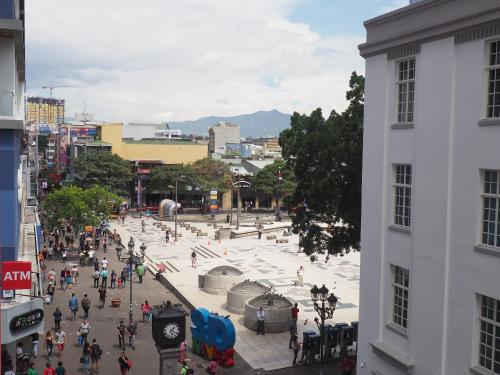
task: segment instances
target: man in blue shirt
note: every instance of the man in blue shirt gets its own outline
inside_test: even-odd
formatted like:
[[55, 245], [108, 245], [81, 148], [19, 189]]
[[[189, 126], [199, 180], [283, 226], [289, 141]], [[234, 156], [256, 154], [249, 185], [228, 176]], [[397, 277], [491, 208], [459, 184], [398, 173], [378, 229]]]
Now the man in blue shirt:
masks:
[[69, 302], [69, 307], [73, 315], [73, 320], [76, 319], [76, 314], [78, 310], [78, 302], [77, 298], [73, 292]]

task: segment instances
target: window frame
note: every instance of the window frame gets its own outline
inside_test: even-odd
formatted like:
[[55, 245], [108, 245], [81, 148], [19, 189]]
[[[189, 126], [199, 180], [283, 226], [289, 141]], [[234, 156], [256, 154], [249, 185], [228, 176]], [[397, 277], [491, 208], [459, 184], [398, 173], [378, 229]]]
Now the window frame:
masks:
[[[390, 312], [389, 321], [388, 325], [392, 328], [396, 328], [396, 330], [405, 335], [407, 334], [409, 325], [410, 287], [410, 272], [407, 268], [393, 264], [390, 264], [390, 272], [391, 280], [390, 285], [391, 289]], [[397, 281], [397, 275], [400, 270], [403, 282], [402, 284]], [[400, 304], [397, 303], [396, 298], [402, 299]], [[396, 312], [398, 308], [401, 309], [400, 315]], [[403, 293], [396, 295], [397, 291], [401, 291]], [[406, 307], [403, 305], [406, 299]], [[399, 323], [397, 318], [401, 321]], [[406, 292], [406, 297], [404, 293], [404, 292]], [[403, 314], [405, 310], [406, 314]]]
[[[410, 126], [414, 124], [415, 119], [416, 87], [417, 65], [417, 59], [415, 55], [412, 55], [395, 61], [395, 123], [401, 125], [405, 125]], [[410, 63], [412, 60], [414, 64], [413, 71], [413, 78], [400, 79], [400, 64], [406, 62]], [[405, 108], [404, 112], [400, 112], [400, 84], [407, 84], [407, 89], [406, 93], [407, 95], [406, 100], [404, 103]], [[411, 121], [408, 121], [408, 106], [409, 102], [408, 97], [409, 90], [408, 89], [410, 83], [413, 83], [413, 96], [411, 117]], [[402, 113], [403, 118], [399, 117]]]
[[[477, 293], [477, 323], [475, 330], [474, 357], [474, 367], [475, 367], [492, 374], [500, 374], [500, 360], [496, 361], [498, 364], [497, 372], [494, 372], [495, 358], [495, 350], [500, 351], [500, 346], [497, 348], [495, 344], [495, 337], [500, 337], [500, 300], [486, 295]], [[483, 315], [484, 300], [489, 300], [493, 301], [492, 312], [492, 318]], [[483, 347], [489, 347], [491, 351], [491, 355], [488, 357], [486, 352], [483, 351]], [[490, 366], [486, 368], [486, 362], [481, 363], [483, 357], [490, 362]], [[483, 329], [483, 327], [487, 327], [487, 325], [492, 326], [492, 333], [490, 334], [487, 329]], [[491, 335], [491, 344], [488, 344], [487, 335]], [[488, 310], [488, 305], [486, 305], [486, 309]], [[483, 332], [485, 338], [483, 341]]]
[[[412, 225], [412, 198], [413, 174], [413, 165], [408, 163], [397, 163], [393, 164], [392, 189], [392, 225], [401, 228], [410, 229]], [[398, 167], [404, 168], [404, 175], [403, 173], [404, 183], [398, 182]], [[410, 181], [408, 184], [406, 180], [408, 176], [407, 171], [408, 166], [410, 169], [409, 177]], [[402, 188], [405, 193], [402, 195], [398, 195], [398, 189]], [[402, 204], [398, 206], [398, 196], [402, 197]], [[398, 214], [398, 207], [401, 207], [401, 215]], [[406, 217], [406, 210], [409, 210], [409, 215]], [[397, 220], [400, 215], [401, 219], [401, 223]], [[406, 204], [406, 200], [408, 197], [408, 204]], [[408, 220], [408, 224], [406, 226], [406, 220]]]
[[[480, 205], [479, 242], [480, 245], [491, 247], [500, 250], [500, 170], [490, 169], [481, 169]], [[485, 199], [496, 199], [495, 209], [495, 216], [494, 221], [488, 220], [485, 220]], [[486, 172], [496, 173], [496, 193], [486, 192]], [[493, 233], [485, 230], [485, 221], [489, 223], [493, 223]], [[484, 241], [484, 235], [489, 236], [493, 235], [493, 246], [488, 240]], [[492, 205], [488, 208], [491, 209]]]
[[[490, 83], [490, 72], [496, 68], [500, 77], [500, 63], [491, 65], [490, 63], [491, 53], [491, 47], [493, 43], [497, 43], [497, 55], [500, 55], [500, 39], [496, 38], [494, 39], [486, 40], [485, 44], [486, 46], [484, 54], [485, 68], [485, 95], [484, 116], [483, 118], [488, 121], [500, 121], [500, 104], [496, 106], [493, 101], [493, 115], [489, 117], [489, 103], [490, 93], [489, 89]], [[495, 107], [499, 107], [499, 116], [494, 116]], [[500, 98], [500, 88], [499, 86], [498, 95]], [[500, 87], [500, 78], [497, 80]]]

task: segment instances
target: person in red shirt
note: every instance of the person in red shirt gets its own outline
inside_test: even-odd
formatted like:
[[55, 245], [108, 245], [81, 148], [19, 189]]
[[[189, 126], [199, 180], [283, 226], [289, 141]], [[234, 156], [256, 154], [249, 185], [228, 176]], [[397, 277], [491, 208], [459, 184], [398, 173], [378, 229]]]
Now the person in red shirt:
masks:
[[51, 367], [50, 361], [46, 363], [46, 368], [44, 370], [43, 375], [56, 375], [55, 369]]

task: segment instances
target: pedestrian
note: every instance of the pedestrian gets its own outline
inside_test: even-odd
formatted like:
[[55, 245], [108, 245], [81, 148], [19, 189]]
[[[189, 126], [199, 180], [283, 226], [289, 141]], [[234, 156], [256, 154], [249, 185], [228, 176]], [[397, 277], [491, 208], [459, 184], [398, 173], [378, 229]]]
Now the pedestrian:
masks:
[[124, 375], [130, 370], [131, 366], [131, 362], [125, 354], [125, 353], [123, 350], [120, 354], [119, 360], [118, 360], [120, 368], [121, 374]]
[[83, 346], [83, 343], [87, 341], [88, 334], [91, 327], [87, 319], [84, 319], [80, 326], [79, 330], [81, 338], [81, 346]]
[[58, 362], [58, 367], [55, 369], [56, 375], [66, 375], [66, 371], [64, 367], [63, 366], [63, 362], [61, 361]]
[[72, 288], [72, 282], [73, 280], [72, 275], [70, 270], [66, 269], [65, 270], [65, 279], [67, 287], [70, 289]]
[[168, 229], [165, 233], [165, 234], [166, 243], [170, 243], [169, 242], [170, 235]]
[[186, 342], [184, 341], [182, 341], [179, 346], [179, 353], [178, 362], [181, 363], [186, 360], [186, 347], [187, 349]]
[[42, 261], [40, 266], [41, 266], [42, 281], [45, 283], [47, 278], [47, 265], [46, 261]]
[[49, 284], [52, 284], [55, 288], [56, 284], [56, 273], [54, 269], [52, 268], [50, 272], [49, 270], [48, 277]]
[[213, 359], [209, 362], [209, 364], [206, 370], [209, 375], [216, 375], [216, 373], [218, 366], [217, 362]]
[[262, 236], [262, 228], [263, 227], [259, 226], [258, 233], [258, 239], [260, 240]]
[[62, 358], [63, 351], [65, 346], [65, 337], [66, 335], [64, 331], [63, 332], [61, 328], [59, 328], [55, 334], [56, 338], [56, 343], [58, 350], [59, 357]]
[[299, 303], [295, 303], [291, 310], [291, 319], [296, 331], [297, 331], [298, 314], [300, 310], [299, 311], [298, 304]]
[[102, 287], [98, 290], [99, 296], [99, 308], [101, 309], [105, 306], [106, 294], [106, 289], [101, 286]]
[[89, 311], [91, 304], [90, 299], [89, 299], [87, 294], [85, 292], [84, 296], [81, 301], [81, 304], [84, 311], [84, 319], [88, 319], [89, 315]]
[[[37, 375], [37, 372], [34, 366], [36, 365], [32, 362], [31, 361], [30, 366], [28, 370], [27, 375]], [[7, 371], [5, 374], [9, 375]]]
[[297, 271], [298, 285], [302, 287], [303, 285], [303, 279], [304, 267], [302, 266], [300, 266]]
[[294, 335], [292, 339], [292, 347], [294, 356], [293, 359], [292, 365], [293, 367], [297, 367], [297, 359], [298, 353], [300, 349], [300, 342], [299, 344], [297, 335]]
[[193, 269], [194, 268], [196, 268], [197, 256], [196, 252], [193, 250], [191, 254], [191, 260]]
[[[52, 302], [55, 291], [55, 289], [53, 285], [49, 283], [49, 285], [47, 286], [46, 297], [46, 298], [45, 302], [50, 305]], [[47, 296], [49, 297], [47, 301]]]
[[[24, 343], [20, 342], [17, 344], [16, 353], [16, 358], [18, 363], [21, 362], [22, 362], [22, 366], [26, 368], [27, 369], [29, 362], [29, 354], [23, 352], [23, 344]], [[15, 367], [19, 367], [19, 363], [18, 365]]]
[[145, 267], [142, 263], [138, 265], [136, 269], [136, 274], [138, 275], [139, 281], [142, 285], [142, 281], [144, 274], [145, 276]]
[[94, 260], [94, 269], [95, 271], [99, 271], [99, 262], [97, 257], [95, 257]]
[[117, 275], [115, 271], [116, 270], [112, 270], [111, 277], [111, 281], [110, 288], [115, 289], [116, 287]]
[[261, 332], [263, 334], [261, 335], [265, 335], [264, 328], [265, 314], [263, 309], [261, 305], [257, 311], [257, 334], [258, 336]]
[[125, 268], [124, 268], [121, 273], [122, 286], [124, 289], [126, 286], [127, 276], [127, 272]]
[[37, 358], [38, 352], [39, 338], [40, 336], [38, 332], [36, 332], [31, 335], [32, 344], [31, 342], [31, 353], [32, 357]]
[[74, 266], [73, 264], [73, 268], [71, 270], [72, 281], [73, 285], [76, 285], [77, 283], [77, 279], [79, 275], [79, 271], [75, 264]]
[[104, 257], [101, 262], [102, 263], [102, 267], [103, 269], [107, 269], [108, 267], [109, 261], [105, 258], [107, 257]]
[[352, 375], [353, 372], [356, 366], [353, 360], [347, 357], [344, 357], [341, 363], [342, 375]]
[[149, 321], [151, 320], [152, 310], [147, 300], [146, 300], [144, 304], [142, 305], [141, 306], [143, 314], [143, 321]]
[[66, 273], [64, 269], [60, 271], [60, 280], [61, 288], [62, 290], [66, 290]]
[[97, 372], [98, 370], [98, 363], [101, 358], [102, 354], [102, 350], [98, 344], [97, 343], [95, 338], [94, 338], [91, 345], [90, 350], [91, 368], [91, 372]]
[[117, 326], [118, 335], [118, 339], [119, 347], [121, 350], [125, 350], [125, 340], [124, 342], [125, 336], [125, 332], [126, 328], [124, 324], [123, 320], [121, 320], [118, 327]]
[[189, 368], [185, 360], [184, 362], [183, 360], [180, 373], [182, 375], [187, 375], [188, 373]]
[[82, 354], [80, 361], [82, 363], [83, 367], [83, 371], [84, 375], [89, 373], [90, 357], [91, 352], [90, 345], [87, 340], [86, 342], [85, 340], [83, 347]]
[[72, 293], [72, 295], [69, 301], [69, 307], [72, 313], [73, 319], [73, 321], [76, 317], [76, 314], [78, 310], [78, 300], [74, 293]]
[[46, 363], [46, 368], [44, 370], [43, 375], [56, 375], [55, 369], [51, 367], [50, 361]]
[[123, 283], [121, 275], [118, 279], [118, 289], [124, 288], [123, 287]]
[[99, 271], [100, 270], [95, 270], [94, 273], [93, 277], [94, 283], [93, 287], [96, 288], [100, 287], [99, 286], [99, 280], [101, 275]]
[[131, 321], [127, 327], [127, 334], [129, 338], [129, 344], [132, 349], [135, 350], [135, 340], [137, 332], [137, 324], [132, 321]]
[[106, 288], [107, 288], [107, 284], [108, 272], [106, 268], [103, 268], [101, 272], [101, 287]]
[[107, 241], [106, 237], [104, 237], [103, 242], [103, 251], [106, 255], [107, 251]]
[[62, 319], [62, 313], [59, 309], [59, 307], [56, 307], [56, 309], [53, 314], [55, 326], [55, 330], [61, 329], [60, 328], [60, 323]]
[[229, 224], [230, 222], [230, 216], [228, 213], [226, 216], [226, 223]]
[[45, 336], [45, 347], [47, 351], [48, 356], [48, 360], [51, 361], [52, 359], [54, 344], [54, 338], [51, 332], [52, 331], [48, 331]]
[[146, 224], [145, 224], [144, 220], [141, 221], [142, 233], [145, 233], [145, 228]]

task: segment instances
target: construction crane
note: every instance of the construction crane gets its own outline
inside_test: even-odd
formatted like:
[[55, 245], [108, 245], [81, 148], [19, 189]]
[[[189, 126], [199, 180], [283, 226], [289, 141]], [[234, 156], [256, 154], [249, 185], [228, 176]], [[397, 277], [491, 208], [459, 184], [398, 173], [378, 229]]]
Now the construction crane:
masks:
[[52, 97], [53, 89], [57, 88], [70, 87], [77, 87], [79, 86], [69, 85], [57, 85], [49, 84], [51, 85], [43, 86], [41, 87], [44, 89], [49, 89], [49, 95], [51, 99]]

